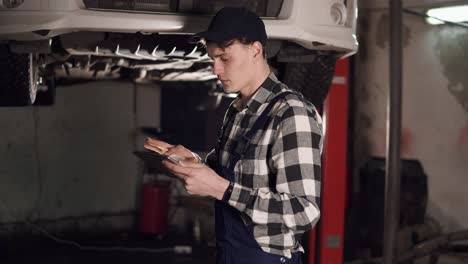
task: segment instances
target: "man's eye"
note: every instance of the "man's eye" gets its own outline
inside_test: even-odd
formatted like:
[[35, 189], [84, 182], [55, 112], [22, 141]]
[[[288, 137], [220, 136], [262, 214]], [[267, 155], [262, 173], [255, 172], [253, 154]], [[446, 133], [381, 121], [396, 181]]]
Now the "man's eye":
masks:
[[228, 61], [229, 58], [227, 57], [221, 57], [221, 61], [225, 62]]

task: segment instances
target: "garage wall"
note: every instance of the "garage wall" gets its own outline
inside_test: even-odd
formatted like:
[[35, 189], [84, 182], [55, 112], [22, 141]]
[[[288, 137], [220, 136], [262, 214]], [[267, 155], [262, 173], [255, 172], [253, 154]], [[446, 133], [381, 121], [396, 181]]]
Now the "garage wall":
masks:
[[[446, 232], [468, 227], [468, 211], [466, 207], [468, 200], [466, 193], [468, 183], [468, 32], [466, 28], [450, 26], [433, 26], [426, 24], [423, 18], [405, 14], [403, 24], [404, 65], [403, 72], [403, 111], [401, 149], [403, 157], [417, 159], [421, 161], [429, 180], [429, 195], [428, 214], [440, 221]], [[360, 49], [356, 59], [356, 76], [354, 116], [356, 141], [354, 148], [356, 152], [355, 168], [359, 169], [370, 156], [384, 156], [386, 140], [386, 111], [389, 82], [388, 56], [389, 42], [388, 26], [389, 18], [385, 9], [361, 10], [359, 25]]]
[[117, 227], [127, 227], [133, 223], [132, 215], [137, 205], [137, 192], [141, 177], [141, 164], [131, 153], [136, 147], [141, 145], [141, 138], [135, 128], [143, 124], [154, 126], [158, 121], [158, 95], [154, 88], [136, 87], [131, 83], [100, 81], [57, 88], [56, 104], [52, 107], [0, 108], [1, 135], [0, 146], [0, 223], [15, 223], [24, 220], [49, 220], [63, 222], [73, 218], [78, 219], [72, 224], [83, 224], [82, 228], [94, 228], [98, 225], [108, 228]]

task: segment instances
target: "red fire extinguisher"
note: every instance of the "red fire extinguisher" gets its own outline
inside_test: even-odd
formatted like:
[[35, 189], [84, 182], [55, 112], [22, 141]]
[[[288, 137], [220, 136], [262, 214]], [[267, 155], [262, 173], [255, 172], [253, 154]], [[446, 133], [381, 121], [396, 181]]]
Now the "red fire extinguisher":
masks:
[[139, 228], [140, 232], [146, 235], [163, 235], [167, 233], [168, 227], [167, 219], [169, 206], [170, 188], [170, 184], [164, 182], [144, 183], [141, 194], [141, 205], [139, 215]]

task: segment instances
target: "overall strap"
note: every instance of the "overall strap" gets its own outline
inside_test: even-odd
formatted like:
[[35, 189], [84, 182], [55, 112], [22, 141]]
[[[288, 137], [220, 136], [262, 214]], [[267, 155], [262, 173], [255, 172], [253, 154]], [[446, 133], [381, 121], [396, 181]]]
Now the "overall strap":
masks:
[[273, 98], [272, 99], [262, 113], [257, 119], [250, 130], [242, 137], [247, 139], [250, 141], [255, 133], [261, 128], [263, 127], [268, 119], [268, 116], [276, 102], [277, 102], [282, 99], [289, 94], [293, 94], [293, 92], [291, 91], [286, 91], [278, 95]]
[[295, 94], [291, 91], [286, 91], [279, 94], [272, 98], [266, 107], [249, 130], [248, 130], [246, 134], [242, 135], [237, 142], [236, 147], [230, 162], [232, 169], [235, 165], [241, 158], [247, 149], [253, 137], [257, 131], [264, 127], [268, 119], [269, 114], [276, 103], [280, 100], [284, 98], [289, 94]]

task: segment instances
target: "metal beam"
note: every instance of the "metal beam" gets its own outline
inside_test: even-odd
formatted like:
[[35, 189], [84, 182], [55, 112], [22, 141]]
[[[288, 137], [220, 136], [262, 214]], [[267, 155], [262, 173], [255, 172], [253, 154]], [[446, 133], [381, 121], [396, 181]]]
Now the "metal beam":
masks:
[[387, 115], [387, 135], [386, 184], [385, 207], [383, 252], [384, 254], [384, 264], [392, 264], [397, 263], [396, 248], [396, 241], [399, 225], [401, 172], [400, 151], [401, 121], [401, 116], [402, 70], [402, 0], [389, 0], [390, 14], [390, 50], [389, 54], [390, 68], [390, 82]]

